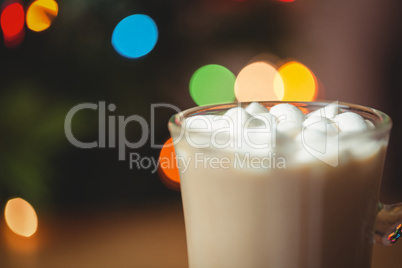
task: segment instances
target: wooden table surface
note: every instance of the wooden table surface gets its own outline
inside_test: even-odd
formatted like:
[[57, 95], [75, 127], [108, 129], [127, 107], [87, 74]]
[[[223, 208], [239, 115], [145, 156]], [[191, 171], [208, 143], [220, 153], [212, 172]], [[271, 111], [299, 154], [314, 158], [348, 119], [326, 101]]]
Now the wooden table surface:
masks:
[[[86, 213], [55, 216], [44, 218], [40, 222], [38, 231], [32, 238], [22, 238], [12, 233], [5, 225], [3, 218], [0, 229], [2, 233], [0, 245], [0, 267], [9, 268], [135, 268], [176, 268], [187, 267], [187, 261], [185, 235], [183, 215], [180, 200], [159, 203], [149, 206], [139, 206], [128, 208]], [[373, 262], [373, 268], [401, 268], [400, 257], [402, 250], [402, 243], [398, 243], [392, 247], [374, 247]]]

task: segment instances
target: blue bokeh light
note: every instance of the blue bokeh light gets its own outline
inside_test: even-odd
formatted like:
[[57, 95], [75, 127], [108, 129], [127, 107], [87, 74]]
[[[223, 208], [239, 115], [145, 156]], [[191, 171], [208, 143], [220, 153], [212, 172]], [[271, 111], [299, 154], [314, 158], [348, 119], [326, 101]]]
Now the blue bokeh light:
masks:
[[156, 24], [152, 18], [147, 15], [141, 14], [134, 14], [136, 15], [131, 15], [125, 18], [118, 23], [115, 28], [112, 35], [112, 44], [115, 50], [121, 55], [128, 58], [138, 58], [144, 56], [150, 52], [155, 46], [157, 42], [158, 38], [158, 29]]

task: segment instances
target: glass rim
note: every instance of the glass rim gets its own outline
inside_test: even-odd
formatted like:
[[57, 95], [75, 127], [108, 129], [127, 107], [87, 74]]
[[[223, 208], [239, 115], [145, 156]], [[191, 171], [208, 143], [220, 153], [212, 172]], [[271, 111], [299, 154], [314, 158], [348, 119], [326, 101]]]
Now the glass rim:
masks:
[[[358, 113], [360, 115], [365, 119], [369, 119], [374, 120], [376, 128], [363, 131], [349, 133], [343, 136], [345, 138], [349, 136], [355, 136], [359, 133], [359, 137], [369, 135], [379, 135], [387, 133], [392, 129], [392, 120], [387, 114], [374, 108], [366, 106], [338, 101], [320, 100], [318, 101], [255, 101], [267, 107], [271, 107], [277, 104], [286, 103], [294, 105], [300, 109], [301, 108], [305, 107], [306, 109], [315, 107], [317, 109], [310, 110], [306, 113], [302, 111], [305, 114], [326, 106], [335, 102], [339, 107], [340, 111], [346, 111]], [[237, 102], [199, 106], [187, 109], [176, 114], [171, 117], [168, 124], [170, 129], [172, 127], [182, 129], [181, 124], [183, 123], [184, 119], [192, 116], [204, 114], [211, 111], [225, 111], [231, 108], [242, 106], [244, 108], [254, 101], [249, 101], [247, 102]]]

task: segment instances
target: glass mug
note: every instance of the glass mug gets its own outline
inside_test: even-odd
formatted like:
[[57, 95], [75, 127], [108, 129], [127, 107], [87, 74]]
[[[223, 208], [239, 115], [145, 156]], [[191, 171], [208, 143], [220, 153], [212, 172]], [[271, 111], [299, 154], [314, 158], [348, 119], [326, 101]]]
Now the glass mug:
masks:
[[[337, 161], [330, 162], [319, 153], [312, 158], [305, 155], [300, 157], [288, 142], [276, 142], [274, 151], [259, 149], [252, 151], [223, 145], [222, 141], [209, 142], [224, 132], [212, 134], [213, 129], [205, 124], [194, 131], [184, 125], [185, 119], [198, 115], [221, 115], [231, 108], [238, 106], [247, 107], [248, 103], [238, 103], [206, 106], [193, 108], [172, 116], [168, 125], [174, 144], [181, 181], [181, 190], [184, 213], [189, 263], [189, 268], [242, 268], [246, 267], [291, 268], [370, 268], [373, 242], [388, 245], [395, 242], [400, 237], [402, 212], [401, 205], [383, 205], [378, 200], [384, 160], [392, 123], [386, 114], [371, 108], [339, 102], [337, 106], [340, 112], [354, 112], [373, 123], [375, 128], [362, 132], [336, 136], [336, 153]], [[330, 105], [330, 102], [290, 102], [305, 114]], [[282, 102], [260, 102], [268, 109]], [[258, 154], [265, 150], [266, 154]]]

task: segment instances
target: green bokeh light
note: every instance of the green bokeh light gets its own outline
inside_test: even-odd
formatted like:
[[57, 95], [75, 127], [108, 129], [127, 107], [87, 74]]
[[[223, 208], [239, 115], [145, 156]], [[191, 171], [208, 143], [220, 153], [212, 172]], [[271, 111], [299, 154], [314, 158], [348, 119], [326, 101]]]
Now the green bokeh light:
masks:
[[205, 105], [225, 103], [233, 102], [235, 99], [234, 89], [235, 79], [235, 75], [231, 71], [224, 67], [219, 65], [214, 64], [210, 64], [202, 67], [195, 71], [191, 78], [190, 83], [190, 94], [195, 103], [200, 106]]

